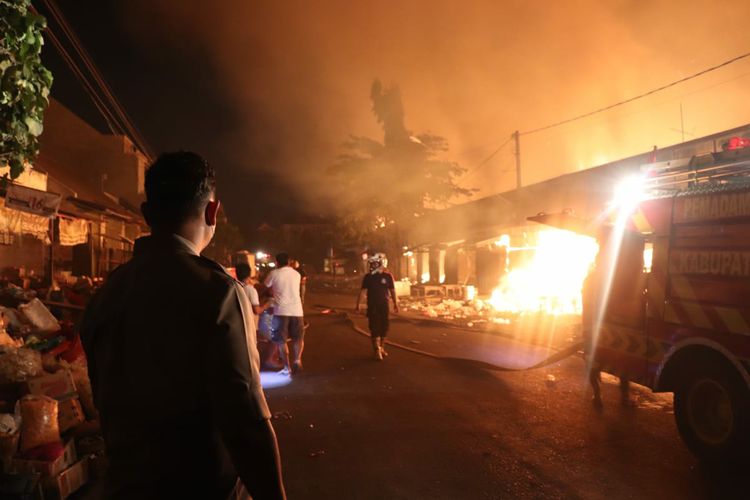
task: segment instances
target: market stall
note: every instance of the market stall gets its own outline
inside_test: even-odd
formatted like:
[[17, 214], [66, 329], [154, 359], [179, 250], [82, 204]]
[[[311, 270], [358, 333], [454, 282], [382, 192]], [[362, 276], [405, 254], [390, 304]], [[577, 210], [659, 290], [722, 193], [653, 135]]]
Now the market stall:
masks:
[[10, 491], [0, 491], [0, 496], [16, 494], [21, 498], [66, 498], [104, 470], [106, 463], [85, 358], [80, 340], [69, 322], [60, 322], [32, 291], [11, 285], [0, 290], [0, 318], [0, 455], [3, 473], [0, 488], [16, 488]]

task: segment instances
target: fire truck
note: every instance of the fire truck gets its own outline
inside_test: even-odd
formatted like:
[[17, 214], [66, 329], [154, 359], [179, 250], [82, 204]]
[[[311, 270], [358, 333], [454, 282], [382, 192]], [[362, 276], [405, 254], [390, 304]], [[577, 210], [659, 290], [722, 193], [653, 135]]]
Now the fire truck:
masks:
[[570, 213], [537, 215], [528, 219], [560, 227], [600, 235], [600, 254], [607, 245], [615, 248], [608, 275], [596, 293], [602, 299], [593, 358], [603, 371], [628, 378], [657, 392], [673, 392], [675, 418], [679, 433], [690, 450], [703, 461], [722, 462], [748, 453], [750, 440], [750, 140], [737, 138], [730, 141], [723, 151], [685, 159], [644, 165], [639, 180], [643, 189], [629, 207], [623, 207], [604, 233], [578, 220]]

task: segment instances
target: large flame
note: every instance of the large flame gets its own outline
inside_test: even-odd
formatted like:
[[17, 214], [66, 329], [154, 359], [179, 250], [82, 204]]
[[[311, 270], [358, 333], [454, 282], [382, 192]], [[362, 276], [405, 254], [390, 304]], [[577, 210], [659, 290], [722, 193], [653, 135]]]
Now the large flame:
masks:
[[[583, 282], [597, 254], [598, 246], [595, 239], [568, 231], [556, 229], [539, 231], [533, 259], [526, 265], [512, 269], [503, 276], [501, 283], [492, 293], [489, 303], [498, 311], [514, 313], [533, 312], [543, 312], [549, 314], [575, 314], [581, 312], [581, 291]], [[509, 251], [513, 252], [513, 247], [508, 247]]]

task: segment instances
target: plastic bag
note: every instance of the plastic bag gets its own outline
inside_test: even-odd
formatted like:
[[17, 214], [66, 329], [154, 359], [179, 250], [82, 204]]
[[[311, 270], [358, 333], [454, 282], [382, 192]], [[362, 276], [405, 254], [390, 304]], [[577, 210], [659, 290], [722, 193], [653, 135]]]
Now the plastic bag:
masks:
[[273, 316], [272, 312], [268, 308], [261, 313], [259, 318], [258, 329], [258, 336], [262, 339], [270, 340], [272, 335], [273, 323]]
[[4, 346], [0, 352], [0, 383], [11, 383], [22, 382], [39, 375], [43, 374], [42, 359], [40, 353], [30, 349], [24, 348], [16, 348], [8, 346]]
[[19, 426], [20, 418], [18, 415], [5, 413], [0, 415], [0, 434], [15, 434], [17, 431]]
[[87, 365], [79, 360], [68, 365], [73, 377], [74, 382], [79, 396], [79, 400], [88, 419], [95, 419], [99, 416], [94, 403], [93, 394], [90, 380], [88, 374]]
[[39, 299], [35, 298], [26, 304], [21, 304], [18, 308], [30, 324], [37, 330], [41, 332], [55, 332], [61, 329], [59, 322]]
[[58, 403], [55, 399], [44, 396], [29, 395], [20, 400], [21, 427], [21, 433], [20, 450], [22, 453], [35, 447], [52, 443], [56, 443], [60, 441], [60, 435], [58, 421]]

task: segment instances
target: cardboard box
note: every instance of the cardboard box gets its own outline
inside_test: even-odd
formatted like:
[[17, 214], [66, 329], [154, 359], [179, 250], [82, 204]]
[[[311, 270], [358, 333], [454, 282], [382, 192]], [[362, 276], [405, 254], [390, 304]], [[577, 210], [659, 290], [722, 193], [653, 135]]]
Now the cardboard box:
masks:
[[411, 295], [411, 282], [398, 280], [394, 282], [395, 292], [397, 297], [407, 297]]
[[59, 400], [64, 400], [77, 395], [73, 377], [70, 371], [64, 369], [52, 374], [34, 378], [27, 381], [28, 390], [30, 394], [39, 395], [44, 395]]
[[58, 402], [58, 421], [59, 429], [61, 433], [77, 426], [85, 421], [85, 416], [78, 398], [72, 397]]
[[19, 458], [12, 458], [4, 461], [4, 471], [7, 473], [26, 473], [24, 474], [38, 473], [45, 477], [50, 477], [55, 476], [70, 466], [76, 461], [77, 457], [75, 446], [73, 440], [69, 440], [65, 445], [63, 454], [54, 461], [47, 461], [27, 460]]
[[105, 444], [102, 436], [84, 436], [76, 439], [76, 448], [78, 456], [85, 456], [98, 453], [103, 453], [105, 450]]
[[84, 459], [77, 462], [73, 465], [55, 476], [43, 480], [44, 487], [46, 494], [44, 499], [51, 499], [64, 500], [87, 483], [89, 479], [88, 459]]

